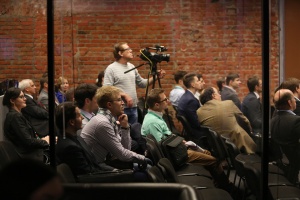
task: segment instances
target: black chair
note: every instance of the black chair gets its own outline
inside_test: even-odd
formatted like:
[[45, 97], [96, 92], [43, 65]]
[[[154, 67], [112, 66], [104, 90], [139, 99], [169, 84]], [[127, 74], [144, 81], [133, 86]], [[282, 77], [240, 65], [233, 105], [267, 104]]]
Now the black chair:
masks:
[[13, 161], [21, 159], [20, 155], [17, 152], [14, 145], [9, 141], [0, 141], [0, 169], [7, 164]]
[[70, 168], [67, 164], [63, 163], [56, 166], [56, 168], [57, 172], [61, 179], [63, 183], [76, 183], [76, 179]]
[[88, 200], [97, 200], [101, 199], [116, 200], [124, 199], [137, 200], [154, 200], [152, 199], [159, 200], [202, 200], [197, 198], [197, 194], [193, 188], [187, 185], [170, 183], [133, 183], [95, 184], [80, 184], [64, 184], [64, 199], [81, 200], [83, 199]]

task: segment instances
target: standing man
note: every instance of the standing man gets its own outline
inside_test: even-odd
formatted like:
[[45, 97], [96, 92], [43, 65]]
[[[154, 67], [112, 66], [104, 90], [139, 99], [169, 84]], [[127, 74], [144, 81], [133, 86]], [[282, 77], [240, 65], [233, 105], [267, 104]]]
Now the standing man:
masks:
[[96, 97], [99, 108], [97, 115], [91, 119], [89, 123], [86, 124], [82, 131], [81, 136], [89, 146], [92, 152], [100, 163], [105, 163], [119, 169], [132, 169], [134, 163], [146, 164], [149, 159], [145, 158], [145, 156], [136, 153], [130, 150], [131, 148], [130, 125], [126, 114], [124, 114], [124, 103], [121, 97], [122, 90], [113, 86], [103, 86], [97, 90]]
[[203, 89], [204, 83], [204, 82], [203, 78], [198, 79], [198, 77], [196, 73], [189, 73], [184, 76], [183, 81], [184, 84], [187, 89], [180, 99], [179, 101], [178, 108], [178, 114], [185, 117], [190, 124], [193, 130], [193, 133], [195, 138], [199, 138], [204, 135], [201, 133], [201, 129], [200, 125], [196, 111], [200, 107], [200, 103], [195, 96], [194, 96], [197, 90], [199, 90]]
[[260, 94], [262, 91], [262, 80], [256, 76], [255, 76], [248, 78], [247, 85], [249, 92], [242, 102], [242, 105], [241, 110], [246, 117], [247, 117], [250, 122], [253, 132], [254, 133], [261, 133], [262, 129], [262, 106], [260, 100]]
[[221, 97], [222, 101], [227, 100], [232, 100], [236, 106], [240, 109], [241, 109], [241, 102], [237, 94], [236, 90], [238, 89], [241, 82], [238, 74], [230, 73], [226, 78], [226, 84], [222, 89], [221, 93]]
[[30, 79], [24, 79], [19, 83], [19, 87], [23, 92], [26, 98], [26, 107], [22, 109], [22, 113], [30, 122], [32, 126], [33, 126], [37, 133], [40, 137], [44, 137], [48, 135], [49, 133], [49, 123], [48, 118], [49, 120], [49, 114], [47, 110], [43, 107], [40, 106], [37, 101], [36, 102], [33, 98], [36, 94], [36, 87], [32, 80]]
[[[133, 69], [135, 66], [129, 62], [133, 59], [132, 50], [126, 42], [121, 42], [114, 45], [113, 56], [114, 54], [115, 61], [106, 68], [104, 77], [104, 81], [103, 85], [109, 85], [114, 86], [120, 88], [122, 92], [121, 94], [122, 98], [125, 102], [125, 107], [124, 112], [127, 114], [129, 123], [132, 124], [138, 122], [138, 117], [137, 104], [138, 100], [136, 90], [136, 86], [143, 88], [147, 87], [147, 79], [142, 78], [136, 69], [129, 72], [125, 74], [124, 72], [128, 70]], [[159, 71], [159, 78], [163, 78], [165, 71]], [[153, 84], [153, 77], [149, 77], [149, 84]]]

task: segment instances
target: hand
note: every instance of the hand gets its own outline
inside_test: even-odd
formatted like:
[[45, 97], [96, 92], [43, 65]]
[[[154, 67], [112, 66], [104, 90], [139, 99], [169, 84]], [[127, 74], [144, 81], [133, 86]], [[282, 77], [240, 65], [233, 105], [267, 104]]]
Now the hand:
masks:
[[140, 163], [139, 164], [138, 166], [140, 170], [146, 170], [148, 165], [148, 164], [152, 166], [153, 166], [153, 162], [148, 158], [144, 157], [146, 158]]
[[125, 94], [123, 96], [126, 102], [127, 107], [129, 107], [129, 108], [133, 106], [133, 100], [129, 95]]
[[166, 73], [165, 70], [158, 70], [157, 72], [158, 76], [160, 79], [164, 77]]
[[128, 121], [128, 116], [125, 114], [121, 114], [118, 118], [118, 120], [120, 124], [121, 127], [127, 128], [129, 126]]
[[211, 152], [207, 150], [204, 150], [203, 153], [209, 155], [211, 155]]

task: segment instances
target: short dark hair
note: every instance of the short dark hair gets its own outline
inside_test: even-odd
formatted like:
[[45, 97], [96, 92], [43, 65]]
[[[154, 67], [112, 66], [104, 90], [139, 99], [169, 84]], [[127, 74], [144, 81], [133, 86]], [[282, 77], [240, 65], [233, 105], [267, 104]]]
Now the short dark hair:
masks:
[[259, 84], [259, 78], [257, 76], [254, 76], [250, 77], [247, 81], [247, 86], [249, 90], [249, 92], [254, 92], [255, 88], [255, 86], [258, 86]]
[[183, 77], [188, 73], [185, 71], [178, 70], [180, 71], [176, 71], [173, 75], [174, 75], [174, 79], [177, 84], [180, 82], [178, 81], [183, 79]]
[[161, 101], [159, 94], [165, 93], [164, 92], [164, 90], [160, 88], [155, 88], [151, 90], [148, 95], [146, 102], [149, 107], [149, 108], [153, 108], [155, 104], [156, 103], [160, 101]]
[[11, 108], [12, 106], [11, 102], [9, 101], [12, 99], [17, 99], [19, 96], [21, 92], [21, 89], [19, 88], [9, 88], [5, 93], [3, 98], [3, 102], [2, 102], [4, 106], [8, 106], [6, 107]]
[[[295, 97], [291, 94], [293, 93], [286, 92], [282, 92], [279, 97], [279, 98], [275, 100], [274, 98], [274, 104], [276, 109], [279, 110], [289, 110], [290, 108], [290, 104], [289, 106], [288, 100], [291, 100]], [[281, 91], [276, 91], [279, 92]]]
[[40, 80], [40, 87], [39, 92], [40, 94], [43, 88], [44, 88], [44, 84], [47, 83], [48, 83], [48, 77], [46, 76], [47, 77], [42, 77]]
[[197, 74], [195, 73], [189, 73], [185, 75], [183, 79], [183, 82], [186, 88], [191, 88], [191, 84], [194, 80], [195, 75], [197, 78]]
[[99, 72], [96, 84], [98, 87], [102, 87], [102, 81], [104, 77], [104, 71], [100, 71], [102, 72]]
[[222, 92], [223, 84], [225, 84], [225, 79], [223, 77], [219, 77], [216, 82], [218, 88], [220, 92], [221, 90]]
[[68, 123], [71, 119], [75, 119], [76, 117], [76, 107], [73, 102], [67, 101], [69, 102], [64, 102], [58, 105], [56, 109], [56, 125], [60, 131], [63, 131], [65, 124], [65, 129], [68, 125]]
[[120, 42], [114, 45], [114, 47], [113, 54], [116, 61], [120, 60], [121, 56], [120, 57], [119, 51], [123, 51], [124, 49], [123, 50], [122, 45], [127, 44], [127, 42]]
[[236, 73], [230, 73], [226, 78], [226, 85], [229, 85], [229, 82], [232, 81], [233, 81], [237, 78], [239, 78], [239, 75]]
[[83, 108], [85, 103], [85, 99], [87, 98], [91, 100], [92, 100], [95, 95], [98, 88], [96, 85], [92, 84], [83, 83], [76, 87], [75, 91], [74, 92], [74, 96], [76, 103], [79, 108]]
[[207, 102], [213, 99], [212, 95], [216, 92], [214, 91], [213, 87], [209, 87], [205, 89], [204, 89], [200, 96], [200, 101], [203, 106], [206, 102]]
[[299, 89], [300, 81], [300, 80], [296, 78], [289, 78], [281, 84], [281, 88], [284, 89], [288, 89], [292, 91], [294, 94], [296, 91], [298, 87]]

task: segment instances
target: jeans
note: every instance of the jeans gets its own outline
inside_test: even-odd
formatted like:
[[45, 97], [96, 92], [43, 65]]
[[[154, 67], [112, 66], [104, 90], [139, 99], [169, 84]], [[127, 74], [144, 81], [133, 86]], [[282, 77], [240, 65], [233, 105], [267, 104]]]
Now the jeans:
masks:
[[134, 107], [130, 108], [124, 108], [124, 113], [127, 114], [128, 118], [128, 122], [131, 124], [133, 124], [137, 122], [138, 122], [138, 116], [137, 107]]

